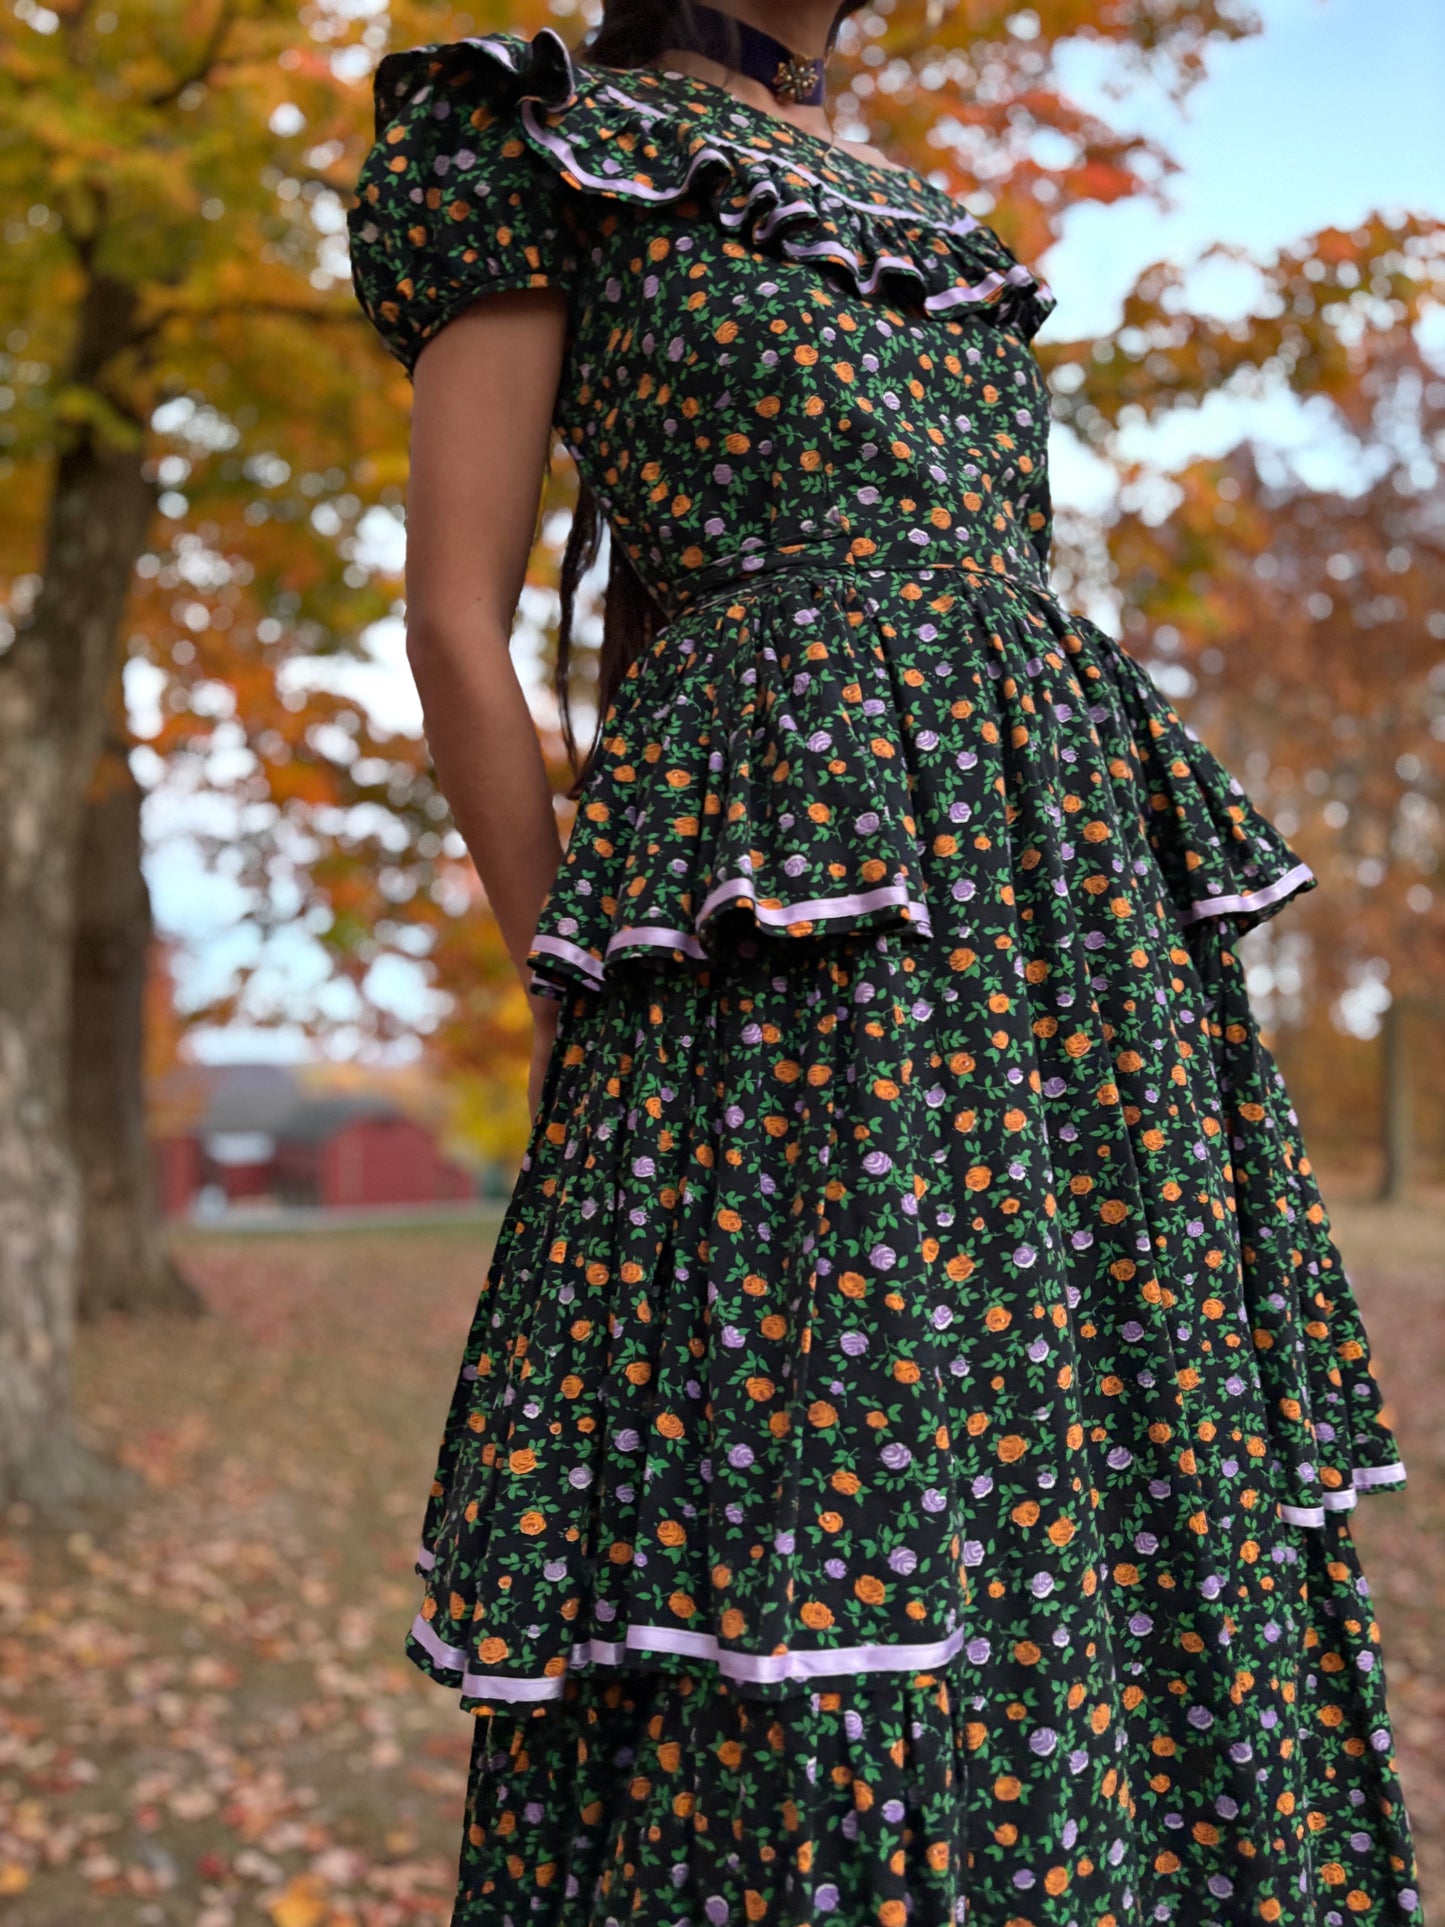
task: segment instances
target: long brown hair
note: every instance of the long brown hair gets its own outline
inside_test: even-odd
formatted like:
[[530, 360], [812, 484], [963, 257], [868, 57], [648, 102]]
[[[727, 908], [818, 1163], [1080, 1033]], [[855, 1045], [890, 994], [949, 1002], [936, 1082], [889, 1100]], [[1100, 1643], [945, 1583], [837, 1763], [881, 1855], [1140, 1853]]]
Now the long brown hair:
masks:
[[[646, 650], [664, 616], [616, 540], [609, 547], [596, 692], [598, 732], [612, 698], [631, 663]], [[576, 593], [581, 579], [597, 560], [607, 523], [585, 478], [579, 475], [576, 505], [561, 564], [559, 585], [560, 609], [554, 683], [564, 740], [575, 778], [567, 796], [576, 800], [587, 780], [597, 746], [596, 735], [580, 770], [569, 702]], [[640, 67], [667, 48], [687, 49], [697, 36], [691, 0], [604, 0], [603, 19], [580, 51], [593, 64], [623, 69]], [[827, 42], [830, 51], [843, 19], [866, 4], [868, 0], [841, 0]]]

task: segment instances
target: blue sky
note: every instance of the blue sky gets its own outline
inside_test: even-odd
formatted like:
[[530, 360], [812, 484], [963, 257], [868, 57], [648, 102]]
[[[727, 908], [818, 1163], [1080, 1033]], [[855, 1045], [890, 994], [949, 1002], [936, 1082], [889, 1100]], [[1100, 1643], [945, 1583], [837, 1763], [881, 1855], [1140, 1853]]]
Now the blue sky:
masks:
[[[1264, 256], [1323, 225], [1352, 226], [1374, 210], [1445, 217], [1445, 0], [1255, 0], [1266, 30], [1249, 41], [1217, 49], [1183, 113], [1161, 93], [1134, 86], [1122, 102], [1103, 93], [1110, 57], [1082, 42], [1064, 52], [1063, 75], [1076, 96], [1114, 122], [1152, 133], [1181, 164], [1165, 186], [1169, 204], [1084, 205], [1065, 218], [1061, 239], [1038, 264], [1060, 303], [1046, 327], [1067, 338], [1113, 330], [1122, 297], [1143, 267], [1162, 257], [1188, 263], [1213, 241], [1236, 243]], [[235, 889], [205, 876], [184, 845], [188, 800], [156, 793], [148, 804], [148, 829], [158, 846], [147, 866], [159, 925], [184, 939], [203, 977], [213, 980], [248, 948]], [[1322, 484], [1340, 480], [1341, 451], [1311, 412], [1285, 399], [1252, 405], [1217, 396], [1203, 409], [1139, 438], [1128, 451], [1169, 463], [1234, 444], [1245, 426], [1291, 452], [1303, 471]], [[391, 727], [416, 728], [420, 718], [397, 624], [386, 624], [374, 634], [372, 668], [322, 672], [345, 677]], [[1108, 472], [1056, 433], [1051, 459], [1056, 508], [1099, 509], [1110, 496]], [[297, 1033], [233, 1031], [198, 1040], [207, 1055], [295, 1055], [302, 1046]], [[1240, 278], [1216, 271], [1200, 277], [1195, 293], [1203, 304], [1227, 309], [1241, 298]], [[299, 940], [286, 986], [301, 1003], [314, 993], [314, 963]], [[415, 987], [398, 977], [393, 989], [402, 1009], [416, 998]], [[1445, 367], [1445, 315], [1429, 331]], [[525, 675], [528, 658], [524, 627], [517, 658]], [[144, 678], [132, 693], [144, 708]]]
[[1042, 263], [1065, 311], [1052, 321], [1070, 334], [1107, 329], [1116, 317], [1118, 300], [1140, 268], [1161, 255], [1183, 260], [1217, 239], [1267, 253], [1323, 225], [1352, 225], [1375, 209], [1445, 214], [1445, 5], [1439, 0], [1263, 0], [1264, 34], [1211, 52], [1207, 77], [1190, 96], [1182, 118], [1171, 102], [1139, 92], [1125, 103], [1107, 101], [1097, 86], [1105, 61], [1083, 42], [1070, 49], [1064, 71], [1081, 100], [1158, 137], [1182, 165], [1166, 186], [1175, 207], [1163, 216], [1150, 204], [1081, 207], [1066, 220], [1064, 237]]
[[[1352, 227], [1373, 212], [1445, 217], [1445, 0], [1257, 0], [1264, 33], [1211, 52], [1206, 76], [1180, 110], [1158, 90], [1135, 89], [1122, 103], [1103, 94], [1108, 55], [1082, 42], [1067, 50], [1063, 72], [1078, 98], [1118, 123], [1150, 133], [1181, 165], [1166, 183], [1167, 209], [1143, 199], [1107, 207], [1087, 203], [1065, 217], [1061, 238], [1038, 263], [1060, 301], [1046, 326], [1065, 339], [1107, 332], [1117, 324], [1122, 298], [1143, 268], [1160, 258], [1189, 263], [1216, 241], [1244, 247], [1263, 259], [1324, 226]], [[1128, 441], [1125, 452], [1170, 464], [1233, 445], [1245, 426], [1290, 452], [1304, 476], [1319, 485], [1349, 484], [1341, 465], [1347, 458], [1332, 435], [1321, 432], [1320, 415], [1283, 397], [1251, 406], [1221, 395], [1197, 411]], [[1051, 457], [1055, 504], [1097, 510], [1111, 494], [1111, 475], [1056, 434]], [[1236, 313], [1248, 297], [1249, 277], [1215, 265], [1198, 273], [1193, 290], [1199, 307]], [[1423, 337], [1445, 362], [1445, 315]]]

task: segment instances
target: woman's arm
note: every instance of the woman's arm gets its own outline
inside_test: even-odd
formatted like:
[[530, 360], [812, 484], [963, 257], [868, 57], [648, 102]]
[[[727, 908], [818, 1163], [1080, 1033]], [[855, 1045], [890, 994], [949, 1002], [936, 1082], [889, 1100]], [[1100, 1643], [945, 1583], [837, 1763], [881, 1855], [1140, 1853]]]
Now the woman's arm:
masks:
[[[518, 971], [528, 981], [525, 959], [562, 854], [550, 788], [533, 721], [510, 657], [510, 633], [532, 546], [565, 342], [567, 304], [559, 291], [529, 290], [487, 295], [452, 320], [424, 347], [414, 370], [406, 565], [407, 649], [422, 705], [426, 737], [440, 782]], [[558, 1003], [533, 996], [534, 1017], [543, 1033], [555, 1031]]]

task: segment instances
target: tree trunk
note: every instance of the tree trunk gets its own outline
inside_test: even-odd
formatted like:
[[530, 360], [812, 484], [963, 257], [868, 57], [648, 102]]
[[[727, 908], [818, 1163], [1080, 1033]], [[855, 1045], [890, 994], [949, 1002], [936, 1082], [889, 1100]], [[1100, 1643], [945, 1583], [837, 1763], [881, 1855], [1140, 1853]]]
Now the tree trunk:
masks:
[[[81, 1192], [69, 1143], [70, 960], [76, 923], [77, 852], [84, 798], [103, 735], [106, 691], [130, 580], [151, 517], [154, 493], [144, 474], [141, 425], [127, 441], [112, 434], [103, 442], [87, 423], [58, 458], [47, 522], [42, 589], [0, 666], [0, 1162], [0, 1491], [55, 1511], [105, 1479], [73, 1436], [69, 1411], [69, 1364], [76, 1305]], [[99, 279], [87, 293], [70, 377], [86, 387], [129, 325], [133, 295]]]
[[1407, 1008], [1405, 1000], [1397, 996], [1392, 999], [1382, 1019], [1383, 1132], [1384, 1163], [1380, 1196], [1381, 1202], [1404, 1203], [1410, 1195], [1413, 1158], [1413, 1114], [1411, 1065], [1407, 1045]]
[[143, 1057], [146, 973], [152, 930], [150, 899], [141, 866], [141, 790], [130, 769], [123, 742], [106, 746], [89, 793], [80, 841], [78, 907], [72, 966], [71, 1131], [82, 1191], [79, 1310], [84, 1320], [106, 1313], [200, 1312], [202, 1302], [171, 1259], [162, 1234], [145, 1119]]

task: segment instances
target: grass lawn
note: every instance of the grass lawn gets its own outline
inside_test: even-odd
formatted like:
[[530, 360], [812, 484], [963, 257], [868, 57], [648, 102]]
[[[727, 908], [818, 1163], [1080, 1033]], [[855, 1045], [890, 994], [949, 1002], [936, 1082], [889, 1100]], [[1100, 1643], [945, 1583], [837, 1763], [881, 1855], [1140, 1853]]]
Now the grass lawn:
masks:
[[[134, 1502], [114, 1519], [60, 1534], [13, 1514], [0, 1544], [0, 1912], [9, 1927], [265, 1927], [373, 1927], [448, 1921], [470, 1723], [399, 1655], [417, 1595], [411, 1560], [443, 1411], [495, 1229], [484, 1226], [264, 1236], [186, 1234], [178, 1252], [215, 1314], [199, 1321], [109, 1322], [82, 1334], [77, 1403], [89, 1431], [135, 1470]], [[1435, 1626], [1445, 1589], [1445, 1406], [1445, 1255], [1440, 1213], [1337, 1205], [1336, 1230], [1356, 1281], [1412, 1482], [1406, 1494], [1373, 1496], [1354, 1515], [1379, 1614], [1408, 1796], [1422, 1850], [1425, 1899], [1445, 1892], [1445, 1710]]]

